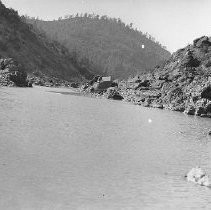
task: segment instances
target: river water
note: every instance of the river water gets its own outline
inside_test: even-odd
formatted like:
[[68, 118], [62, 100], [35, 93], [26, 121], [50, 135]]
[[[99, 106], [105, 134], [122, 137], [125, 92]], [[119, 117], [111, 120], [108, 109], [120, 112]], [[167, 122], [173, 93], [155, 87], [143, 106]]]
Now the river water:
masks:
[[43, 88], [37, 87], [33, 88], [0, 88], [0, 209], [5, 210], [131, 210], [154, 209], [158, 210], [181, 209], [211, 209], [211, 189], [186, 182], [184, 176], [191, 168], [199, 165], [211, 175], [211, 138], [207, 134], [211, 126], [211, 119], [199, 118], [185, 115], [181, 113], [145, 108], [121, 102], [83, 97], [73, 94], [70, 90]]

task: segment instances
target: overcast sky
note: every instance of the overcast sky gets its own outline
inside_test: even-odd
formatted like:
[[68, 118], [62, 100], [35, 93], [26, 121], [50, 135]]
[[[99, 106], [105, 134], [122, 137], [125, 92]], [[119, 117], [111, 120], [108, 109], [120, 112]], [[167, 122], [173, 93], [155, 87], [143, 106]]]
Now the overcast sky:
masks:
[[136, 27], [143, 32], [148, 32], [164, 45], [166, 45], [168, 50], [172, 52], [192, 42], [193, 39], [203, 35], [211, 35], [211, 0], [1, 0], [7, 7], [11, 7], [18, 10], [21, 15], [26, 14], [30, 16], [38, 17], [49, 20], [56, 19], [67, 14], [85, 13], [85, 12], [111, 16], [112, 17], [120, 17], [124, 22], [128, 23], [133, 22], [135, 27]]

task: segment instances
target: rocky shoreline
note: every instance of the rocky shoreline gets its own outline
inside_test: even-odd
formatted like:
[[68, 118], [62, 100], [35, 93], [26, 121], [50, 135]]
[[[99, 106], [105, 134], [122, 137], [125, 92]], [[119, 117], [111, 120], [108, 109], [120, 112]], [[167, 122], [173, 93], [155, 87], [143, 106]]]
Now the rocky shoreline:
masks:
[[152, 72], [140, 75], [132, 79], [125, 81], [103, 81], [101, 76], [96, 76], [90, 81], [81, 85], [76, 82], [70, 82], [53, 77], [47, 76], [40, 72], [35, 72], [31, 74], [27, 75], [22, 66], [12, 59], [10, 58], [0, 59], [0, 86], [32, 87], [32, 84], [49, 87], [68, 87], [77, 88], [82, 94], [89, 95], [93, 97], [98, 97], [117, 100], [121, 100], [146, 107], [149, 107], [169, 110], [183, 112], [189, 115], [194, 115], [202, 117], [207, 117], [211, 118], [211, 38], [204, 36], [193, 41], [193, 44], [179, 50], [172, 55], [171, 58], [161, 65], [156, 67]]
[[30, 80], [32, 84], [40, 86], [49, 87], [72, 87], [72, 83], [61, 79], [59, 79], [55, 77], [46, 75], [39, 71], [35, 71], [37, 72], [34, 72], [28, 75], [28, 79]]
[[79, 83], [75, 82], [71, 82], [56, 78], [56, 77], [52, 76], [48, 76], [44, 74], [40, 71], [33, 72], [27, 74], [22, 65], [21, 65], [16, 61], [12, 58], [1, 58], [0, 61], [0, 86], [17, 87], [32, 87], [34, 83], [34, 85], [49, 87], [71, 87], [75, 88], [79, 87]]
[[179, 50], [172, 55], [171, 58], [162, 65], [155, 68], [153, 72], [146, 74], [140, 75], [128, 81], [115, 81], [100, 89], [101, 82], [97, 81], [100, 77], [96, 77], [91, 81], [81, 86], [81, 91], [85, 94], [91, 94], [97, 97], [102, 97], [119, 100], [122, 100], [146, 107], [150, 107], [162, 109], [170, 109], [168, 110], [183, 112], [189, 115], [194, 115], [202, 117], [207, 117], [211, 118], [211, 38], [205, 36], [194, 40], [193, 44]]

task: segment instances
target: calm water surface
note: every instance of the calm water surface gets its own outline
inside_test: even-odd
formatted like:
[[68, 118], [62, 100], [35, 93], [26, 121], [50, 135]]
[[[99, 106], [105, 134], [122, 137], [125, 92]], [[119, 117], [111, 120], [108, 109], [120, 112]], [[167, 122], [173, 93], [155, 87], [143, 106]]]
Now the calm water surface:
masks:
[[[155, 210], [202, 209], [211, 209], [211, 189], [194, 185], [185, 181], [183, 177], [186, 172], [197, 165], [201, 165], [211, 176], [211, 139], [207, 134], [211, 126], [211, 119], [188, 117], [181, 113], [151, 109], [113, 101], [78, 96], [74, 94], [67, 94], [68, 90], [63, 90], [36, 87], [31, 89], [11, 88], [0, 88], [0, 209], [5, 210], [134, 210], [151, 209]], [[64, 94], [56, 93], [56, 91], [64, 91]]]

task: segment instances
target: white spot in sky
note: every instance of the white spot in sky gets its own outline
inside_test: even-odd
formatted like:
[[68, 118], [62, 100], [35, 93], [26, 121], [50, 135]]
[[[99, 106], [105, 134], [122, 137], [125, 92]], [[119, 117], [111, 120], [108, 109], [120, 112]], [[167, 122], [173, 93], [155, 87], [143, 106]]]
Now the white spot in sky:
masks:
[[152, 121], [149, 117], [148, 122], [148, 123], [152, 123]]

